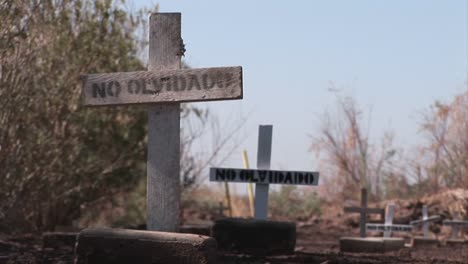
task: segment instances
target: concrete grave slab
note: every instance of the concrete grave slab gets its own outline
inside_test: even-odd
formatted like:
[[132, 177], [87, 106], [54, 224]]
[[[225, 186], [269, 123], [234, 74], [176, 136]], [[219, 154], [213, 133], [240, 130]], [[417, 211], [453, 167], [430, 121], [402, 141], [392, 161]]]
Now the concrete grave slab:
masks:
[[427, 205], [423, 205], [422, 210], [422, 219], [413, 221], [410, 222], [410, 225], [422, 225], [423, 234], [425, 239], [420, 241], [425, 241], [421, 243], [428, 243], [431, 239], [435, 240], [431, 236], [431, 235], [429, 231], [429, 227], [431, 223], [436, 222], [441, 220], [441, 216], [437, 215], [431, 216], [429, 218], [428, 211], [428, 207]]
[[[456, 244], [459, 240], [463, 241], [464, 240], [463, 236], [465, 227], [466, 228], [468, 228], [468, 221], [460, 220], [460, 216], [458, 212], [453, 213], [453, 220], [444, 220], [443, 223], [444, 226], [450, 226], [451, 228], [451, 237], [447, 242], [451, 240]], [[461, 237], [458, 237], [459, 233], [462, 233]]]
[[438, 247], [441, 245], [440, 241], [436, 238], [420, 236], [416, 236], [412, 238], [412, 246], [415, 247]]
[[296, 227], [295, 223], [289, 222], [277, 222], [268, 220], [252, 219], [230, 218], [224, 218], [216, 221], [212, 229], [212, 236], [217, 240], [219, 250], [259, 255], [268, 255], [293, 254], [296, 242]]
[[358, 237], [343, 237], [339, 239], [340, 249], [341, 252], [378, 253], [382, 253], [392, 251], [397, 251], [405, 247], [405, 240], [402, 238], [398, 238], [368, 237], [364, 238]]
[[412, 238], [412, 247], [437, 247], [441, 244], [439, 240], [433, 236], [429, 230], [430, 224], [437, 222], [441, 220], [441, 216], [437, 215], [429, 216], [428, 211], [428, 206], [423, 204], [422, 209], [422, 219], [411, 221], [409, 225], [418, 226], [422, 226], [423, 236], [416, 236]]
[[452, 247], [457, 247], [468, 246], [468, 242], [463, 239], [449, 239], [445, 241], [445, 246]]
[[142, 264], [153, 263], [164, 264], [182, 263], [191, 264], [205, 264], [216, 263], [216, 242], [213, 238], [197, 235], [135, 230], [121, 229], [86, 229], [79, 233], [77, 244], [75, 250], [75, 264], [131, 264], [135, 263]]
[[78, 232], [45, 232], [42, 236], [43, 248], [51, 248], [55, 249], [63, 247], [67, 247], [74, 248], [77, 240]]

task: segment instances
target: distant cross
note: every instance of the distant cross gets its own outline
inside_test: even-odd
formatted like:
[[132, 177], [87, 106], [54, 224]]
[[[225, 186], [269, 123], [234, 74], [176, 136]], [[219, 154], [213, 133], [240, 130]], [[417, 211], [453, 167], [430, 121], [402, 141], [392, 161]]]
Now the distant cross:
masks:
[[438, 215], [436, 215], [429, 217], [428, 214], [428, 209], [427, 205], [423, 205], [422, 210], [422, 212], [423, 218], [420, 220], [411, 221], [410, 224], [413, 225], [418, 225], [422, 224], [424, 226], [422, 227], [423, 231], [424, 237], [429, 238], [430, 236], [429, 229], [429, 225], [433, 222], [439, 221], [442, 218]]
[[219, 203], [218, 212], [219, 217], [223, 217], [225, 216], [224, 211], [230, 211], [230, 207], [228, 206], [224, 206], [224, 204], [221, 200]]
[[84, 104], [90, 106], [148, 104], [148, 143], [147, 166], [147, 229], [152, 230], [173, 232], [178, 230], [180, 219], [180, 102], [187, 102], [236, 99], [242, 99], [242, 67], [230, 67], [181, 70], [181, 58], [184, 54], [185, 50], [181, 35], [181, 13], [157, 13], [151, 15], [150, 21], [149, 58], [148, 71], [111, 73], [86, 74], [82, 76], [83, 84]]
[[306, 185], [318, 185], [319, 176], [319, 172], [289, 171], [280, 171], [270, 170], [271, 151], [273, 126], [269, 125], [261, 126], [259, 128], [257, 164], [257, 170], [249, 169], [217, 168], [210, 168], [210, 181], [233, 182], [240, 182], [255, 183], [255, 209], [254, 213], [255, 219], [267, 219], [268, 207], [268, 196], [269, 184], [283, 184]]
[[367, 191], [364, 187], [361, 190], [361, 207], [344, 207], [344, 212], [347, 213], [360, 213], [360, 236], [362, 237], [366, 237], [366, 231], [367, 215], [370, 214], [380, 214], [382, 217], [385, 213], [385, 210], [381, 208], [368, 208], [367, 205]]
[[401, 225], [393, 224], [394, 208], [396, 207], [392, 204], [387, 206], [386, 210], [385, 219], [385, 223], [383, 224], [366, 224], [366, 230], [369, 231], [377, 231], [384, 232], [384, 238], [388, 238], [391, 237], [392, 232], [412, 232], [414, 226], [410, 225]]
[[443, 221], [443, 225], [447, 226], [451, 226], [451, 237], [452, 239], [456, 239], [461, 228], [463, 229], [468, 227], [468, 221], [464, 221], [459, 219], [459, 214], [460, 213], [456, 212], [454, 214], [454, 219], [452, 220], [445, 220]]

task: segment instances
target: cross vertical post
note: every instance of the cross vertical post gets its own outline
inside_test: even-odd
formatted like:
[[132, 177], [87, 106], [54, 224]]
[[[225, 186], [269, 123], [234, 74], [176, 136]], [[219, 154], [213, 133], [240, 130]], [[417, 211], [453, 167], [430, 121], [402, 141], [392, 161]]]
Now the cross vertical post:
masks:
[[365, 210], [367, 207], [367, 189], [363, 188], [361, 190], [361, 206], [364, 210], [361, 211], [360, 232], [360, 236], [362, 237], [366, 237], [366, 229], [367, 215], [367, 211]]
[[[456, 239], [458, 235], [459, 231], [459, 226], [455, 225], [453, 225], [451, 229], [451, 237], [452, 239]], [[454, 212], [453, 216], [453, 220], [457, 221], [458, 219], [459, 221], [459, 214], [458, 212]]]
[[147, 71], [82, 74], [84, 105], [91, 106], [112, 106], [136, 104], [148, 104], [147, 194], [147, 229], [156, 231], [177, 232], [180, 224], [180, 102], [189, 102], [242, 99], [243, 95], [242, 80], [242, 67], [221, 67], [194, 69], [181, 69], [181, 58], [184, 54], [185, 50], [181, 35], [181, 13], [157, 13], [150, 16], [149, 62]]
[[424, 237], [429, 237], [429, 225], [430, 223], [426, 221], [428, 218], [428, 209], [427, 205], [424, 205], [422, 208], [423, 219], [422, 220], [427, 222], [424, 222], [423, 225], [423, 233]]
[[[468, 221], [466, 221], [460, 220], [460, 216], [458, 212], [454, 212], [453, 215], [453, 220], [445, 220], [443, 221], [443, 225], [447, 226], [451, 226], [451, 238], [452, 240], [456, 240], [459, 232], [461, 231], [459, 230], [468, 227]], [[463, 240], [463, 235], [462, 238]]]
[[[148, 141], [147, 164], [147, 230], [153, 230], [171, 232], [177, 232], [179, 227], [180, 201], [180, 107], [180, 103], [166, 103], [168, 104], [152, 105], [148, 106]], [[157, 13], [150, 16], [149, 60], [148, 71], [177, 70], [181, 68], [181, 49], [183, 45], [181, 35], [181, 13]]]
[[[385, 226], [391, 226], [393, 222], [394, 210], [394, 205], [392, 204], [390, 205], [388, 205], [386, 209], [385, 220]], [[384, 232], [384, 237], [386, 238], [391, 237], [392, 230], [387, 230], [385, 231]]]
[[[271, 160], [272, 138], [272, 125], [261, 125], [259, 128], [258, 146], [257, 155], [257, 169], [267, 170], [270, 169]], [[268, 201], [269, 183], [257, 183], [255, 186], [255, 219], [267, 219], [268, 207]]]
[[385, 213], [385, 210], [380, 208], [368, 208], [367, 206], [368, 202], [367, 197], [367, 189], [362, 187], [361, 192], [361, 207], [344, 207], [344, 212], [347, 213], [359, 213], [360, 215], [360, 235], [362, 238], [366, 237], [366, 230], [367, 216], [370, 214], [380, 214], [382, 219], [383, 219], [382, 215], [386, 214]]
[[366, 227], [367, 231], [377, 231], [384, 232], [384, 239], [386, 238], [390, 238], [392, 234], [392, 232], [412, 232], [413, 230], [413, 225], [409, 225], [393, 224], [394, 211], [395, 205], [393, 204], [389, 204], [391, 205], [387, 205], [386, 209], [385, 220], [384, 224], [366, 224]]

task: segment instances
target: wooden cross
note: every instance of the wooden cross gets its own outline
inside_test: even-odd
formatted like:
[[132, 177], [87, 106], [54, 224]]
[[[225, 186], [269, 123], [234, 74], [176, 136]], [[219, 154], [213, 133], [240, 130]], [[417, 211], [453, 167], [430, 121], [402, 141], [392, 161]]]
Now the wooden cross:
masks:
[[385, 223], [383, 224], [371, 224], [367, 223], [366, 226], [366, 230], [369, 231], [379, 231], [384, 232], [384, 238], [388, 238], [391, 237], [391, 233], [394, 232], [412, 232], [413, 230], [413, 226], [411, 225], [399, 225], [393, 224], [394, 208], [395, 206], [392, 204], [387, 206], [386, 210], [385, 219]]
[[90, 106], [142, 104], [148, 104], [148, 139], [147, 174], [147, 229], [152, 230], [173, 232], [178, 231], [180, 210], [180, 102], [186, 102], [236, 99], [242, 99], [242, 67], [232, 67], [181, 70], [181, 58], [184, 54], [185, 50], [181, 35], [181, 13], [157, 13], [151, 15], [150, 22], [149, 59], [148, 71], [90, 74], [82, 76], [83, 84], [84, 104]]
[[451, 237], [452, 239], [456, 239], [458, 235], [461, 226], [462, 229], [468, 227], [468, 221], [459, 220], [459, 216], [458, 212], [455, 212], [454, 215], [454, 219], [452, 220], [444, 220], [442, 225], [451, 226]]
[[219, 203], [218, 212], [219, 217], [224, 217], [225, 215], [224, 216], [224, 211], [228, 211], [230, 216], [232, 216], [231, 209], [229, 206], [224, 206], [224, 204], [221, 200]]
[[428, 209], [427, 205], [423, 205], [422, 210], [422, 212], [423, 218], [420, 220], [411, 221], [410, 224], [413, 225], [418, 225], [422, 224], [423, 226], [423, 233], [426, 238], [430, 237], [429, 228], [430, 223], [435, 222], [441, 219], [442, 218], [438, 215], [436, 215], [429, 217], [428, 214]]
[[363, 187], [361, 190], [361, 207], [344, 207], [344, 212], [347, 213], [360, 213], [360, 236], [362, 237], [366, 237], [366, 228], [367, 218], [368, 214], [380, 214], [383, 220], [383, 215], [385, 214], [385, 210], [381, 208], [368, 208], [367, 205], [367, 190]]
[[257, 159], [257, 170], [249, 169], [219, 168], [210, 168], [210, 181], [233, 182], [240, 182], [255, 183], [255, 210], [254, 215], [255, 219], [267, 219], [268, 207], [268, 196], [269, 184], [284, 184], [307, 185], [318, 185], [319, 176], [319, 172], [289, 171], [280, 171], [270, 170], [271, 151], [272, 139], [272, 131], [273, 127], [271, 125], [259, 126], [259, 131]]

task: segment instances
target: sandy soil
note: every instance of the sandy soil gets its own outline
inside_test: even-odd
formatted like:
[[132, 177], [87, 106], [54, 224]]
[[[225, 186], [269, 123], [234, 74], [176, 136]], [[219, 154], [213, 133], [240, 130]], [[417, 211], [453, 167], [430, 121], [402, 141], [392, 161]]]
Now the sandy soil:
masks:
[[[468, 263], [468, 245], [457, 248], [450, 248], [444, 247], [425, 249], [406, 248], [397, 252], [393, 252], [384, 254], [351, 254], [339, 253], [338, 239], [343, 233], [347, 235], [357, 235], [357, 229], [352, 227], [348, 228], [338, 227], [332, 222], [322, 221], [319, 223], [302, 223], [298, 224], [298, 233], [296, 250], [296, 254], [291, 256], [281, 256], [261, 257], [226, 254], [219, 256], [219, 263], [319, 263], [323, 264], [342, 263], [442, 263]], [[64, 264], [73, 263], [73, 248], [65, 246], [53, 249], [43, 249], [41, 243], [40, 237], [28, 235], [4, 237], [0, 240], [0, 264], [7, 263], [28, 263], [32, 264], [41, 263], [57, 263]]]
[[[399, 251], [382, 254], [352, 254], [339, 252], [339, 238], [343, 236], [358, 236], [359, 228], [359, 215], [353, 214], [343, 214], [342, 208], [329, 208], [320, 217], [316, 216], [312, 217], [305, 222], [297, 221], [297, 233], [296, 254], [289, 256], [278, 256], [262, 257], [228, 254], [219, 255], [219, 263], [318, 263], [322, 264], [343, 263], [422, 263], [448, 263], [452, 264], [459, 263], [468, 263], [468, 242], [464, 246], [456, 247], [412, 248], [405, 248]], [[0, 264], [25, 263], [29, 264], [44, 263], [55, 263], [64, 264], [73, 263], [73, 246], [63, 246], [53, 249], [49, 248], [43, 249], [40, 235], [23, 235], [9, 236], [0, 234]], [[448, 194], [441, 194], [436, 197], [430, 197], [422, 201], [391, 201], [396, 203], [399, 209], [394, 222], [399, 223], [407, 223], [420, 217], [422, 203], [430, 205], [429, 215], [439, 214], [446, 218], [451, 218], [450, 212], [444, 204], [449, 202], [451, 206], [458, 204], [458, 209], [468, 210], [468, 192], [464, 191], [461, 199], [460, 193]], [[449, 228], [441, 226], [441, 221], [430, 227], [433, 234], [443, 241], [449, 234]], [[399, 234], [409, 243], [411, 238], [406, 234]], [[209, 222], [210, 217], [205, 215], [201, 219], [204, 223]], [[377, 216], [369, 221], [380, 221]], [[468, 230], [464, 231], [465, 238], [468, 238]], [[385, 204], [374, 205], [382, 208]], [[449, 199], [455, 194], [455, 199]], [[370, 234], [376, 236], [380, 234]]]

